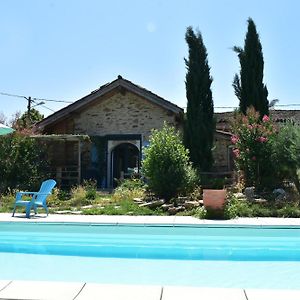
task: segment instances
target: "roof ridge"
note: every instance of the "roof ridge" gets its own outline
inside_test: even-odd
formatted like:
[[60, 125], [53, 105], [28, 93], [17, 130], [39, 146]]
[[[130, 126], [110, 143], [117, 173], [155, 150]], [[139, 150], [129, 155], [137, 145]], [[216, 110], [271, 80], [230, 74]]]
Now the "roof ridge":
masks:
[[130, 85], [134, 88], [138, 89], [136, 92], [138, 93], [140, 90], [140, 96], [144, 96], [147, 100], [147, 93], [148, 95], [148, 101], [152, 102], [171, 111], [178, 113], [183, 111], [183, 109], [170, 101], [167, 100], [147, 89], [134, 83], [129, 80], [124, 78], [120, 75], [118, 75], [117, 79], [102, 85], [97, 89], [93, 91], [79, 99], [75, 101], [69, 105], [55, 112], [36, 124], [36, 127], [42, 127], [57, 121], [61, 119], [69, 113], [73, 111], [81, 108], [85, 105], [87, 105], [96, 99], [94, 96], [98, 93], [103, 93], [102, 95], [106, 93], [105, 89], [108, 89], [107, 92], [111, 90], [108, 88], [115, 89], [118, 85], [114, 86], [117, 82], [121, 86], [125, 84]]

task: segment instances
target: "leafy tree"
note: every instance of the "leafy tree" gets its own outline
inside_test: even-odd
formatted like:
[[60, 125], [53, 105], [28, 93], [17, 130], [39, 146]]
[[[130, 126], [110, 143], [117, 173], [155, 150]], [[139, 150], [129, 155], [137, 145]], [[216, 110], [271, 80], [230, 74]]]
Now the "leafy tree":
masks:
[[213, 161], [212, 151], [213, 143], [213, 137], [215, 129], [215, 122], [213, 116], [213, 102], [211, 88], [212, 79], [210, 75], [210, 68], [208, 64], [206, 47], [205, 47], [200, 31], [194, 32], [192, 28], [188, 26], [185, 37], [189, 50], [189, 57], [185, 61], [187, 70], [186, 79], [186, 86], [187, 108], [184, 130], [184, 142], [190, 153], [190, 158], [193, 164], [198, 171], [207, 171], [211, 168]]
[[21, 117], [16, 117], [16, 118], [13, 122], [13, 124], [16, 129], [20, 129], [29, 128], [34, 124], [42, 120], [45, 117], [39, 111], [33, 108], [32, 108], [29, 113], [29, 115], [27, 111], [20, 116]]
[[6, 192], [9, 189], [33, 189], [40, 185], [40, 181], [47, 176], [46, 169], [48, 165], [46, 159], [45, 150], [42, 144], [38, 143], [37, 140], [23, 134], [17, 132], [13, 134], [0, 137], [0, 193]]
[[243, 114], [246, 114], [247, 108], [253, 106], [255, 110], [259, 112], [261, 118], [265, 115], [269, 115], [268, 91], [266, 86], [263, 82], [264, 59], [263, 58], [262, 48], [255, 24], [251, 18], [248, 19], [248, 29], [246, 35], [244, 48], [234, 46], [233, 50], [238, 54], [240, 65], [240, 75], [236, 74], [233, 81], [233, 85], [235, 93], [240, 102], [239, 104], [240, 110]]
[[271, 175], [277, 177], [281, 182], [284, 180], [291, 180], [295, 185], [300, 195], [300, 179], [298, 174], [296, 173], [300, 171], [300, 126], [290, 123], [289, 123], [282, 127], [281, 127], [276, 137], [273, 142], [272, 149], [273, 147], [272, 162], [276, 168], [276, 173]]
[[188, 151], [184, 146], [179, 135], [172, 126], [171, 128], [165, 124], [162, 130], [153, 130], [150, 140], [150, 146], [144, 150], [145, 154], [145, 158], [142, 165], [142, 174], [146, 177], [149, 187], [157, 196], [162, 197], [168, 200], [179, 194], [183, 194], [193, 188], [196, 181], [196, 175], [189, 161]]

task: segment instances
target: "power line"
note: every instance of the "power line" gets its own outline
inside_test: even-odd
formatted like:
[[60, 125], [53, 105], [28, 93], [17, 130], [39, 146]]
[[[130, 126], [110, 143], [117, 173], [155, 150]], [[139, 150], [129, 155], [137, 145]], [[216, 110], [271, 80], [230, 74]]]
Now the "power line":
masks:
[[44, 108], [45, 108], [53, 112], [54, 112], [56, 111], [42, 104], [41, 106]]
[[[287, 107], [300, 106], [300, 104], [283, 104], [279, 105], [274, 105], [274, 107]], [[228, 109], [226, 108], [230, 109], [234, 109], [238, 108], [238, 106], [234, 107], [228, 106], [216, 106], [213, 108], [224, 109]]]
[[[39, 98], [31, 97], [32, 100], [45, 101], [53, 102], [68, 103], [74, 103], [71, 101], [59, 100], [53, 99], [49, 99]], [[0, 95], [13, 97], [20, 98], [24, 98], [28, 100], [28, 97], [27, 97], [23, 95], [12, 94], [4, 92], [0, 92]]]
[[58, 100], [52, 99], [37, 98], [31, 98], [34, 100], [43, 101], [54, 102], [69, 103], [74, 103], [71, 101]]
[[0, 92], [1, 95], [14, 97], [21, 98], [25, 98], [25, 96], [18, 95], [6, 93], [4, 92]]
[[[0, 92], [0, 95], [13, 97], [26, 99], [28, 101], [32, 101], [32, 102], [36, 100], [37, 101], [53, 102], [62, 103], [73, 103], [75, 102], [62, 100], [52, 99], [41, 98], [31, 97], [27, 97], [23, 95], [13, 94], [4, 92]], [[276, 104], [278, 105], [274, 105], [274, 107], [296, 107], [300, 106], [300, 104]], [[213, 108], [220, 109], [235, 109], [239, 107], [237, 106], [216, 106]], [[54, 110], [43, 105], [43, 107], [54, 112]], [[184, 108], [186, 108], [185, 106]]]
[[287, 105], [281, 104], [283, 105], [275, 105], [275, 107], [287, 107], [296, 106], [300, 106], [300, 104], [285, 104]]

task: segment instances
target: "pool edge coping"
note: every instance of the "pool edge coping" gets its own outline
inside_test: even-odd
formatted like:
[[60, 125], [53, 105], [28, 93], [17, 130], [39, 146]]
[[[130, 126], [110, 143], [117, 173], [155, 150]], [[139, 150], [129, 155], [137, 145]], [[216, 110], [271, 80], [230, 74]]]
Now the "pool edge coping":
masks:
[[50, 224], [57, 223], [62, 224], [71, 223], [75, 224], [96, 225], [140, 226], [166, 226], [179, 227], [183, 226], [188, 227], [192, 226], [195, 227], [262, 227], [267, 228], [274, 227], [278, 228], [283, 227], [283, 228], [287, 227], [296, 228], [300, 227], [300, 218], [239, 218], [227, 220], [217, 220], [199, 219], [189, 216], [133, 216], [117, 215], [113, 216], [107, 215], [58, 215], [52, 214], [47, 217], [44, 215], [39, 215], [30, 219], [26, 219], [23, 214], [19, 214], [15, 217], [12, 217], [10, 213], [0, 213], [0, 223], [20, 223]]

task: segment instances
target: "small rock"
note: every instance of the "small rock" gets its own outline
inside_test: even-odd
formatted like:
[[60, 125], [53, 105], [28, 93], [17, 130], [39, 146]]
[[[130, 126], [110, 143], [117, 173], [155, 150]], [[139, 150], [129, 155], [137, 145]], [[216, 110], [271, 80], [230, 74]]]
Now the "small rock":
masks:
[[265, 203], [268, 201], [265, 199], [260, 198], [256, 198], [255, 197], [254, 202], [259, 203]]
[[275, 200], [280, 201], [286, 199], [286, 193], [284, 189], [280, 188], [276, 189], [275, 190], [274, 188], [273, 193], [275, 196]]
[[137, 203], [143, 203], [144, 201], [140, 198], [133, 198], [133, 201]]
[[245, 197], [246, 196], [242, 193], [235, 193], [234, 196], [238, 199], [244, 199]]
[[175, 207], [177, 208], [177, 212], [182, 211], [186, 210], [185, 209], [185, 207], [183, 206], [177, 206], [179, 207]]
[[186, 201], [183, 205], [186, 209], [190, 209], [195, 208], [200, 206], [200, 205], [199, 201]]
[[81, 211], [71, 211], [71, 214], [76, 214], [74, 215], [80, 214], [83, 212]]
[[83, 206], [80, 208], [85, 209], [92, 208], [94, 206], [92, 205], [85, 205], [87, 206]]
[[254, 200], [255, 196], [255, 187], [246, 187], [244, 191], [244, 193], [247, 199], [250, 200]]
[[176, 203], [186, 203], [184, 202], [188, 201], [188, 197], [179, 197], [175, 199]]
[[186, 209], [182, 206], [177, 206], [179, 207], [171, 207], [168, 209], [168, 213], [171, 215], [175, 215], [177, 213], [181, 211], [183, 211]]
[[159, 200], [145, 203], [139, 205], [139, 207], [149, 207], [150, 209], [154, 209], [163, 205], [166, 202], [162, 199]]
[[166, 211], [170, 210], [168, 209], [175, 206], [172, 204], [164, 204], [160, 207], [165, 211]]
[[168, 209], [168, 213], [171, 215], [175, 215], [177, 212], [177, 208], [175, 207], [171, 207]]
[[144, 201], [148, 202], [152, 202], [153, 200], [153, 198], [148, 196], [144, 198]]

